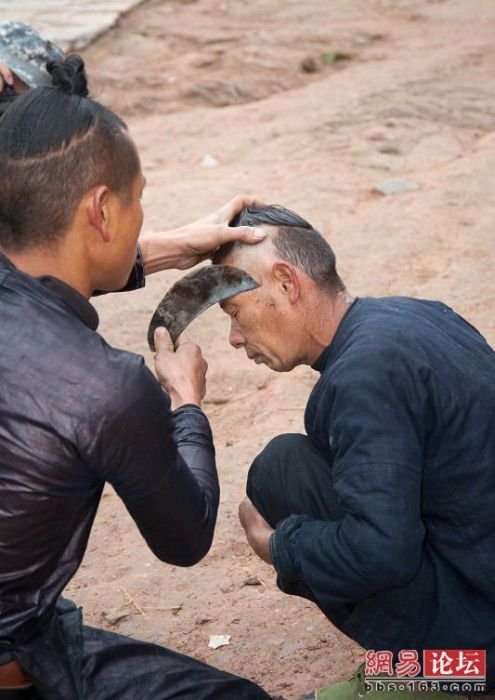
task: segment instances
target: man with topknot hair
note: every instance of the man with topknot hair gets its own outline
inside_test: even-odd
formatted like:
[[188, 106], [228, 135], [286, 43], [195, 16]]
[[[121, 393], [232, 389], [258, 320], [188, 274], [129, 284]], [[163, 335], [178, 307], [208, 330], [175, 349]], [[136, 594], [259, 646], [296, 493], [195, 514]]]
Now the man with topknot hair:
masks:
[[[191, 226], [142, 242], [142, 259], [135, 251], [143, 218], [141, 199], [145, 182], [138, 153], [123, 120], [102, 105], [88, 98], [83, 60], [76, 55], [47, 65], [54, 87], [36, 87], [17, 97], [0, 118], [0, 469], [0, 700], [172, 700], [269, 700], [269, 696], [255, 684], [161, 647], [82, 625], [81, 611], [60, 596], [82, 561], [105, 482], [112, 484], [151, 550], [160, 560], [179, 566], [192, 566], [208, 552], [214, 531], [220, 494], [210, 425], [200, 406], [205, 390], [206, 364], [198, 347], [184, 339], [174, 347], [163, 328], [156, 333], [155, 379], [140, 356], [111, 347], [97, 332], [98, 316], [89, 299], [98, 290], [105, 293], [136, 285], [136, 271], [192, 266], [223, 242], [237, 238], [237, 231], [225, 225], [247, 201], [238, 197], [214, 215]], [[239, 237], [260, 242], [251, 228], [245, 226]]]

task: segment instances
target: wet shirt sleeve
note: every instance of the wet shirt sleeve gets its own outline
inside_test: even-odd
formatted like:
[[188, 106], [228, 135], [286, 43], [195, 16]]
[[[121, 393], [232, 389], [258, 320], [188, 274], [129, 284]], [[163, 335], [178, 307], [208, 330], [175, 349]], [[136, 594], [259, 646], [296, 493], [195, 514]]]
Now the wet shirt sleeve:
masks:
[[196, 406], [185, 406], [171, 413], [169, 399], [140, 357], [125, 354], [130, 358], [119, 370], [120, 383], [113, 382], [102, 399], [105, 403], [104, 420], [94, 426], [95, 433], [90, 452], [90, 462], [101, 478], [110, 483], [122, 499], [148, 545], [158, 558], [173, 564], [185, 566], [194, 564], [206, 554], [211, 544], [215, 525], [219, 498], [219, 489], [211, 430], [205, 414]]
[[427, 401], [425, 389], [413, 368], [400, 355], [374, 352], [370, 347], [370, 352], [340, 363], [322, 377], [314, 417], [314, 424], [306, 428], [318, 432], [319, 441], [326, 441], [326, 452], [333, 465], [334, 487], [345, 516], [336, 521], [316, 521], [307, 516], [293, 515], [280, 523], [270, 541], [272, 556], [282, 586], [303, 581], [321, 605], [331, 607], [355, 603], [377, 592], [406, 584], [419, 568], [425, 533], [421, 518], [421, 487], [425, 433], [424, 417]]

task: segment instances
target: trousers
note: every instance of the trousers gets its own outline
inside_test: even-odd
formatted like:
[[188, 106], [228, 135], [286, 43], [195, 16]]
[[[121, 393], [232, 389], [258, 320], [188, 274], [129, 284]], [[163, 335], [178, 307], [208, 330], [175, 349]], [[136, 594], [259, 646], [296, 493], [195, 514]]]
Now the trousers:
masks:
[[[333, 485], [331, 470], [328, 461], [315, 447], [307, 436], [298, 434], [283, 434], [271, 440], [253, 462], [248, 473], [247, 486], [247, 495], [261, 514], [274, 529], [279, 522], [292, 515], [308, 515], [317, 520], [340, 520], [344, 514], [338, 503]], [[332, 623], [339, 627], [339, 620], [318, 604], [308, 587], [302, 582], [284, 584], [279, 577], [278, 584], [285, 593], [303, 597], [315, 603]], [[468, 700], [478, 698], [495, 699], [493, 694], [465, 696]], [[487, 690], [493, 693], [493, 685]], [[350, 606], [347, 613], [353, 612]]]
[[228, 673], [161, 646], [137, 640], [83, 624], [81, 611], [70, 601], [60, 599], [53, 617], [38, 637], [12, 649], [13, 656], [32, 680], [34, 687], [29, 689], [0, 690], [0, 700], [234, 700], [270, 700], [270, 696], [260, 687], [248, 680]]
[[331, 470], [327, 460], [315, 447], [307, 436], [299, 434], [283, 434], [272, 439], [255, 459], [250, 468], [247, 481], [247, 495], [268, 523], [275, 528], [277, 523], [291, 515], [309, 515], [318, 520], [339, 520], [344, 514], [338, 503], [333, 485]]

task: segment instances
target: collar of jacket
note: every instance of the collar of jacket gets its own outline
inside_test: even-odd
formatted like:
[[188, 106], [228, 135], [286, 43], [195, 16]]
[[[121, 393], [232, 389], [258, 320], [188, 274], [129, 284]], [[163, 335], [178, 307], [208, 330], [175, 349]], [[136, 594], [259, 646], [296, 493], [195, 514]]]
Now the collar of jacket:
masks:
[[338, 353], [346, 336], [346, 322], [350, 316], [351, 318], [354, 310], [361, 300], [359, 297], [356, 297], [345, 313], [330, 344], [326, 347], [311, 367], [318, 372], [322, 373]]
[[78, 315], [81, 319], [91, 330], [96, 331], [99, 323], [99, 318], [95, 309], [86, 298], [73, 288], [57, 278], [50, 276], [32, 277], [18, 270], [8, 258], [0, 252], [0, 265], [13, 271], [17, 274], [22, 275], [40, 284], [58, 297], [74, 312]]

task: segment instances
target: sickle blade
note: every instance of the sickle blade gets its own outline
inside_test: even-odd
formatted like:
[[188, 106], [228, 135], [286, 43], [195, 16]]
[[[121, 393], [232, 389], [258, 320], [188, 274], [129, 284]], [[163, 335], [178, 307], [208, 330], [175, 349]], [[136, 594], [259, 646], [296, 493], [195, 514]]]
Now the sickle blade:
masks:
[[211, 306], [238, 294], [257, 288], [259, 284], [247, 273], [235, 267], [224, 265], [210, 265], [191, 272], [176, 282], [165, 295], [156, 310], [150, 322], [148, 333], [148, 343], [151, 350], [155, 352], [154, 341], [154, 333], [157, 327], [164, 326], [168, 331], [174, 343], [178, 337], [191, 322], [195, 318]]

